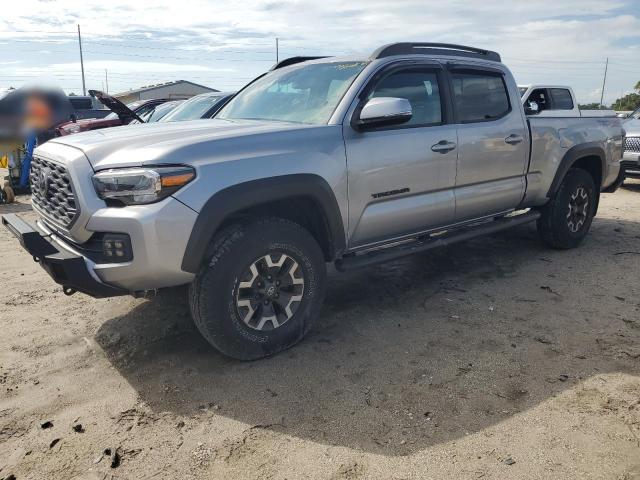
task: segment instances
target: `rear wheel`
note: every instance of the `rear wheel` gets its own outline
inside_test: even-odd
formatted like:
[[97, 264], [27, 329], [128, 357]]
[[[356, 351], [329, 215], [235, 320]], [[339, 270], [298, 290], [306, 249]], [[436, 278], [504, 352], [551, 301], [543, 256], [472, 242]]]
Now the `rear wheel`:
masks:
[[548, 246], [558, 249], [566, 249], [573, 248], [579, 245], [588, 232], [597, 208], [598, 195], [592, 176], [583, 169], [570, 169], [563, 180], [558, 191], [541, 210], [542, 215], [537, 222], [538, 231], [543, 242]]
[[293, 345], [303, 338], [320, 312], [325, 292], [326, 270], [323, 253], [312, 235], [296, 223], [277, 218], [268, 218], [231, 226], [216, 237], [212, 243], [207, 263], [201, 269], [190, 288], [190, 307], [195, 324], [206, 339], [223, 354], [242, 360], [250, 360], [272, 355]]
[[10, 185], [6, 184], [5, 185], [3, 190], [5, 198], [5, 203], [9, 204], [14, 202], [15, 200], [15, 195], [14, 191]]

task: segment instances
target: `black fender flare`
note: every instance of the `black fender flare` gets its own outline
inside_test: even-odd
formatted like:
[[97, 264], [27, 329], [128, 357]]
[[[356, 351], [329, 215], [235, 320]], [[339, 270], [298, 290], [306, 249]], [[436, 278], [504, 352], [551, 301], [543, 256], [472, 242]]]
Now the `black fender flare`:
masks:
[[[601, 169], [602, 175], [601, 182], [603, 181], [606, 173], [606, 154], [600, 142], [588, 142], [582, 144], [576, 145], [570, 148], [563, 157], [560, 163], [547, 193], [547, 198], [551, 198], [559, 189], [562, 181], [569, 170], [579, 159], [586, 157], [594, 156], [599, 158], [601, 163]], [[602, 188], [602, 184], [597, 186], [598, 191]]]
[[346, 247], [346, 239], [340, 209], [332, 189], [323, 177], [313, 174], [293, 174], [248, 181], [225, 188], [213, 194], [201, 209], [192, 230], [181, 265], [182, 270], [193, 273], [198, 272], [205, 257], [207, 249], [216, 231], [229, 216], [252, 207], [258, 207], [266, 203], [298, 197], [311, 198], [318, 206], [323, 214], [330, 237], [329, 241], [334, 258], [343, 253]]

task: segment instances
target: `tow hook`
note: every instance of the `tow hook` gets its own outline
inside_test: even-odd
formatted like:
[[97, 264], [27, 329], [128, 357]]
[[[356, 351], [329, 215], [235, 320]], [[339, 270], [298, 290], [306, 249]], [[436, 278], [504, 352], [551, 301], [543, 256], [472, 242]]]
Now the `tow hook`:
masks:
[[68, 296], [70, 296], [76, 293], [77, 291], [77, 290], [67, 286], [63, 286], [63, 293]]

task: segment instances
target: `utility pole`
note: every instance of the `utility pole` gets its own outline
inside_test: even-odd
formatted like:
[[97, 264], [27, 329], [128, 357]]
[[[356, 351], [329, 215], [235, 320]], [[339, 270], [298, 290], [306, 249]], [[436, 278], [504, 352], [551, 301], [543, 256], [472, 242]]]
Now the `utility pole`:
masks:
[[85, 76], [84, 69], [83, 59], [82, 46], [81, 39], [80, 26], [79, 24], [77, 25], [78, 29], [78, 33], [79, 49], [80, 55], [81, 71], [82, 75], [83, 95], [87, 96], [86, 95]]
[[108, 72], [106, 68], [105, 70], [105, 77], [106, 91], [107, 95], [109, 91], [108, 80]]
[[277, 36], [276, 38], [276, 63], [280, 62], [279, 61], [279, 40]]
[[607, 56], [604, 74], [603, 83], [602, 87], [600, 103], [600, 107], [603, 108], [603, 100], [604, 92], [606, 81], [608, 66], [608, 58]]

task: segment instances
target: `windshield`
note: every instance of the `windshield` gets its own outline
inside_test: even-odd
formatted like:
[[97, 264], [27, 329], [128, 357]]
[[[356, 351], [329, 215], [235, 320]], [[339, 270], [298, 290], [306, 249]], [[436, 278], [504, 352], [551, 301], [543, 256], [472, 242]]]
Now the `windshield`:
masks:
[[158, 105], [154, 108], [148, 110], [143, 113], [139, 114], [139, 118], [143, 121], [141, 122], [136, 119], [133, 119], [129, 124], [148, 123], [152, 123], [160, 121], [162, 119], [178, 105], [183, 101], [171, 101], [173, 102], [168, 102]]
[[[138, 101], [134, 102], [133, 102], [126, 105], [130, 110], [135, 111], [135, 110], [138, 106], [142, 104], [142, 102]], [[115, 119], [119, 118], [117, 114], [113, 112], [103, 118], [108, 119]]]
[[219, 101], [224, 97], [220, 95], [213, 96], [207, 95], [205, 96], [196, 96], [186, 101], [161, 119], [162, 122], [181, 121], [196, 119], [199, 119]]
[[366, 65], [366, 62], [333, 62], [331, 63], [302, 64], [271, 72], [256, 81], [235, 96], [220, 112], [215, 118], [230, 119], [251, 119], [313, 124], [326, 124], [344, 94], [353, 81]]

